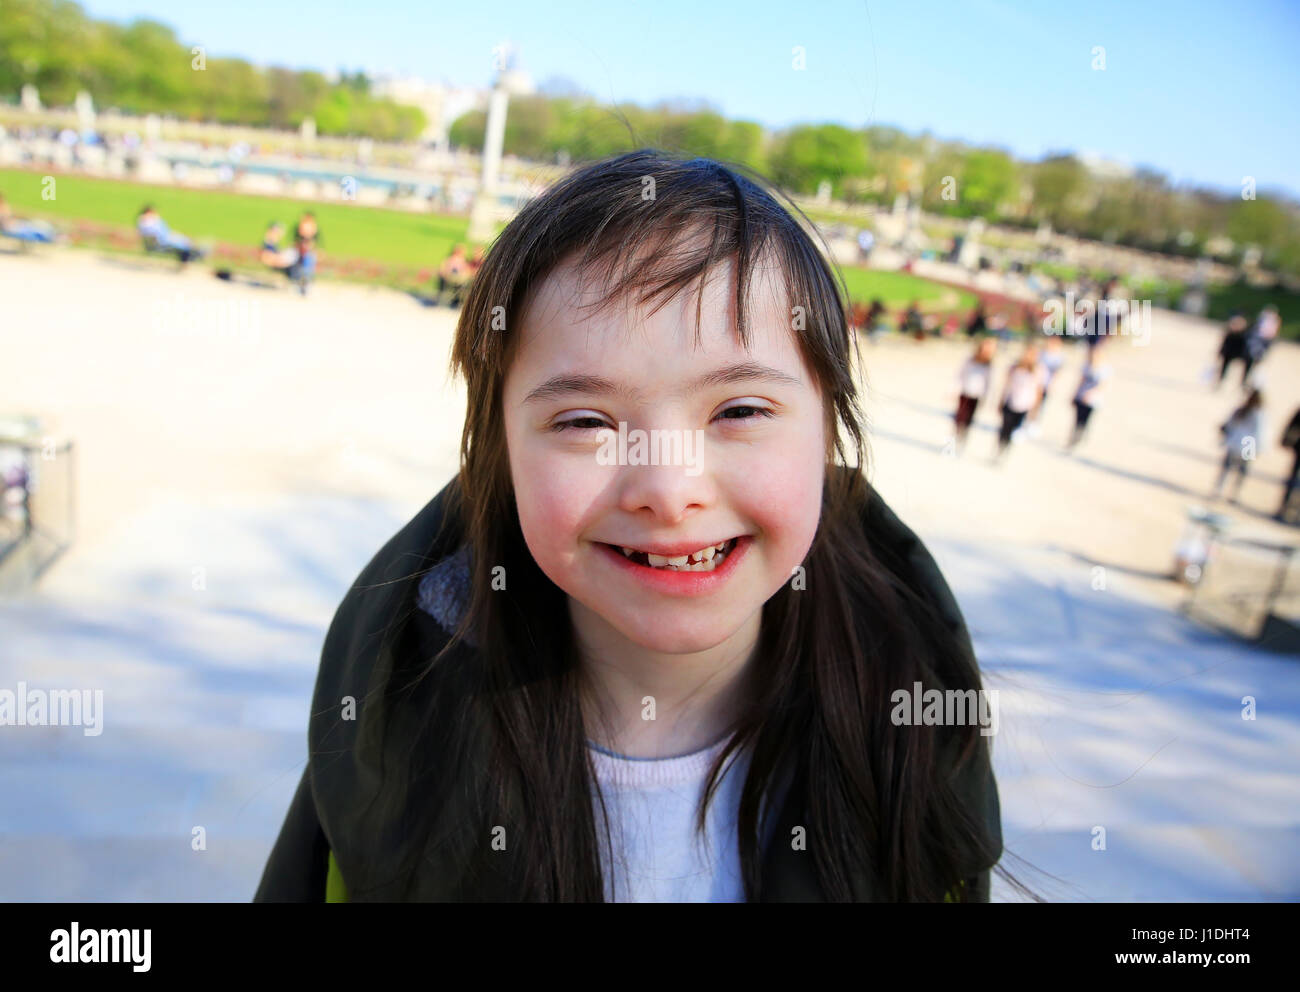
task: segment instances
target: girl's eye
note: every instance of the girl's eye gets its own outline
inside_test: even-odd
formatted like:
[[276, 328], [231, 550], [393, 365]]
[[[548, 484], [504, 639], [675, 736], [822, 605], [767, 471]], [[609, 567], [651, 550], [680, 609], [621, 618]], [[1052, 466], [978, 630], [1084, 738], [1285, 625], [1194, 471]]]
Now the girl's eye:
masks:
[[[775, 416], [774, 412], [765, 408], [748, 405], [743, 405], [729, 408], [719, 413], [719, 419], [723, 419], [735, 421], [755, 421], [755, 415], [770, 419]], [[582, 431], [587, 430], [597, 430], [602, 428], [615, 430], [599, 418], [595, 417], [582, 417], [560, 422], [552, 426], [551, 430], [558, 433], [570, 429]], [[745, 412], [746, 416], [728, 416], [738, 411]]]
[[[748, 411], [752, 414], [756, 414], [766, 418], [771, 418], [775, 416], [774, 412], [765, 408], [747, 405], [741, 405], [726, 409], [719, 415], [724, 417], [737, 411]], [[742, 417], [727, 417], [724, 419], [739, 420], [753, 420], [753, 416], [746, 416]]]
[[[584, 417], [566, 421], [560, 422], [554, 425], [551, 429], [556, 432], [560, 432], [570, 428], [580, 430], [593, 430], [609, 426], [598, 418], [592, 417]], [[593, 427], [580, 427], [581, 424], [593, 424]]]

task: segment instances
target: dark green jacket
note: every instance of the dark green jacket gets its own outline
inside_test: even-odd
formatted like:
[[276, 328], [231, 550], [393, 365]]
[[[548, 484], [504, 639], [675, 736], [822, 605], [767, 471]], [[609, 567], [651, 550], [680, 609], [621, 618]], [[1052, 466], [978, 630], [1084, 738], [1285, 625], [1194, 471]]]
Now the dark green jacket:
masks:
[[[253, 901], [344, 902], [347, 891], [367, 890], [367, 899], [398, 899], [396, 888], [378, 882], [399, 875], [393, 863], [383, 870], [389, 847], [382, 839], [401, 830], [402, 817], [370, 808], [367, 803], [377, 787], [381, 756], [356, 743], [358, 719], [340, 719], [342, 700], [351, 695], [361, 707], [369, 692], [377, 691], [376, 672], [388, 671], [388, 653], [414, 651], [431, 658], [446, 642], [468, 598], [468, 569], [457, 520], [439, 536], [448, 495], [459, 482], [455, 478], [382, 548], [362, 571], [336, 612], [325, 639], [308, 728], [309, 759]], [[913, 588], [926, 588], [968, 651], [970, 639], [958, 607], [931, 554], [873, 490], [861, 518], [876, 553]], [[965, 883], [975, 901], [988, 901], [989, 870], [1001, 855], [1000, 809], [988, 738], [981, 735], [977, 758], [966, 765], [956, 786], [989, 828], [997, 849], [993, 858], [970, 853]], [[823, 901], [807, 854], [774, 839], [764, 856], [767, 901]], [[430, 901], [495, 900], [498, 889], [491, 879], [478, 881], [472, 891], [448, 887], [457, 872], [424, 862], [414, 884], [417, 898]], [[800, 790], [788, 789], [773, 838], [782, 840], [806, 820], [795, 799]], [[419, 735], [419, 725], [436, 721], [437, 693], [408, 706], [411, 739]], [[472, 642], [448, 653], [463, 666], [475, 657]], [[397, 616], [410, 618], [394, 639], [383, 636], [390, 620]], [[450, 830], [459, 821], [455, 809], [448, 808], [443, 823]], [[443, 698], [455, 692], [450, 674], [441, 684]], [[508, 879], [499, 879], [501, 898], [511, 891]], [[857, 889], [870, 899], [870, 884], [859, 880]], [[364, 871], [358, 854], [364, 849], [371, 863]]]

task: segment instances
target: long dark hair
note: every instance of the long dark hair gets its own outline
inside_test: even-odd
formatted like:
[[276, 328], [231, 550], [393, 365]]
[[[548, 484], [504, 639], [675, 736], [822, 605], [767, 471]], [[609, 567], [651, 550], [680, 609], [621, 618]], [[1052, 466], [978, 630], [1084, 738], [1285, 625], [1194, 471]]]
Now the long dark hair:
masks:
[[1258, 388], [1252, 388], [1248, 394], [1245, 400], [1239, 407], [1235, 409], [1231, 415], [1230, 420], [1240, 419], [1256, 409], [1260, 408], [1263, 402], [1262, 393]]
[[[803, 306], [807, 319], [795, 323], [798, 345], [826, 400], [827, 468], [819, 527], [805, 562], [805, 591], [786, 585], [764, 604], [751, 693], [731, 737], [711, 768], [695, 827], [703, 831], [707, 808], [732, 753], [752, 747], [737, 818], [745, 898], [756, 902], [764, 896], [762, 825], [779, 772], [795, 767], [807, 816], [807, 846], [824, 899], [840, 902], [868, 898], [855, 880], [870, 879], [870, 897], [894, 901], [963, 899], [970, 864], [991, 864], [1000, 842], [954, 787], [954, 769], [988, 757], [978, 726], [897, 726], [890, 720], [891, 692], [921, 682], [929, 689], [980, 690], [978, 663], [905, 564], [864, 536], [862, 513], [873, 492], [862, 471], [863, 434], [854, 378], [855, 340], [846, 318], [847, 293], [813, 240], [812, 225], [791, 201], [788, 209], [742, 166], [642, 149], [592, 164], [571, 173], [526, 206], [493, 243], [465, 298], [452, 349], [452, 370], [467, 379], [468, 403], [453, 514], [472, 556], [470, 602], [458, 631], [436, 658], [411, 655], [381, 674], [380, 706], [366, 709], [360, 730], [376, 741], [401, 732], [419, 737], [385, 752], [406, 754], [379, 794], [405, 815], [403, 872], [435, 850], [464, 873], [444, 890], [466, 900], [602, 901], [604, 892], [592, 791], [596, 782], [579, 699], [583, 685], [564, 593], [544, 575], [526, 548], [514, 500], [501, 404], [525, 295], [561, 263], [573, 262], [608, 288], [600, 307], [673, 298], [725, 259], [734, 259], [737, 331], [748, 348], [747, 293], [754, 261], [767, 251], [777, 259], [791, 306]], [[421, 697], [410, 693], [440, 668], [458, 686]], [[473, 811], [470, 822], [447, 823], [438, 814], [453, 794]], [[488, 853], [490, 832], [504, 826], [508, 849]], [[457, 778], [478, 757], [486, 762], [486, 774]], [[497, 565], [510, 577], [506, 590], [493, 585]], [[856, 450], [854, 463], [845, 458], [845, 436]]]

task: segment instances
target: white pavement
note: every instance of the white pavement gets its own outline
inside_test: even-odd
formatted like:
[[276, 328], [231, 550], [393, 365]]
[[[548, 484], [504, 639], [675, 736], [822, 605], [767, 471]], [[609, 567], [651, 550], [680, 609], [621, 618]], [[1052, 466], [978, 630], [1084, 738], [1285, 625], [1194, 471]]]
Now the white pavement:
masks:
[[[0, 688], [102, 687], [106, 704], [101, 736], [72, 727], [0, 727], [0, 900], [249, 900], [306, 759], [305, 727], [321, 641], [334, 608], [365, 561], [454, 474], [464, 406], [446, 371], [453, 316], [394, 293], [322, 284], [307, 298], [132, 267], [75, 252], [31, 256], [0, 255], [0, 317], [6, 360], [0, 368], [1, 412], [33, 412], [78, 443], [79, 532], [74, 546], [27, 595], [0, 603]], [[1160, 313], [1148, 348], [1110, 343], [1117, 372], [1109, 402], [1076, 457], [1058, 455], [1079, 358], [1073, 355], [1036, 440], [1017, 445], [1000, 469], [985, 464], [993, 439], [983, 410], [965, 457], [945, 455], [949, 383], [965, 348], [891, 340], [867, 351], [873, 479], [896, 510], [927, 541], [958, 596], [1002, 714], [994, 746], [1007, 849], [1061, 881], [1006, 863], [1049, 899], [1236, 900], [1300, 898], [1300, 659], [1271, 655], [1204, 631], [1173, 612], [1180, 593], [1161, 580], [1188, 501], [1200, 498], [1215, 474], [1213, 432], [1234, 396], [1211, 393], [1196, 379], [1218, 342], [1212, 325]], [[1261, 535], [1294, 541], [1296, 532], [1267, 521], [1287, 459], [1272, 449], [1261, 454], [1236, 516]], [[1284, 344], [1266, 362], [1274, 434], [1300, 400], [1300, 348]], [[1243, 696], [1257, 700], [1258, 719], [1242, 720]], [[194, 827], [204, 828], [207, 850], [192, 850]], [[1097, 827], [1105, 828], [1106, 850], [1092, 850]], [[1014, 897], [996, 880], [993, 898]]]

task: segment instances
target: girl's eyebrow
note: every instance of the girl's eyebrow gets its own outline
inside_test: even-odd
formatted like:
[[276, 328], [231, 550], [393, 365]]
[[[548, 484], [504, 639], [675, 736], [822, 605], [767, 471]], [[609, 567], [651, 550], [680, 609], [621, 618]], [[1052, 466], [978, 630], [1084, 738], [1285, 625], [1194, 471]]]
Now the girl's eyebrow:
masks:
[[[622, 384], [595, 374], [578, 372], [558, 374], [546, 380], [528, 393], [522, 402], [527, 403], [546, 401], [572, 394], [607, 395], [634, 402], [639, 400], [643, 394], [639, 388]], [[740, 381], [763, 381], [783, 385], [802, 386], [802, 381], [797, 377], [776, 369], [752, 362], [743, 362], [717, 368], [681, 384], [672, 391], [677, 394]]]

